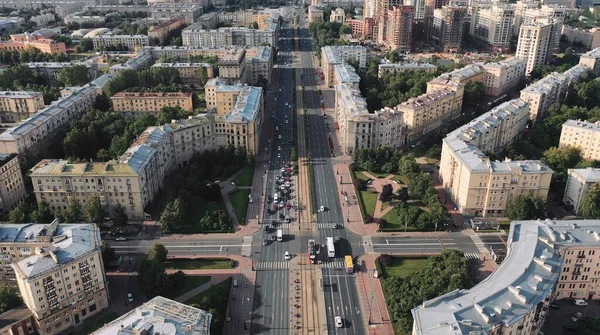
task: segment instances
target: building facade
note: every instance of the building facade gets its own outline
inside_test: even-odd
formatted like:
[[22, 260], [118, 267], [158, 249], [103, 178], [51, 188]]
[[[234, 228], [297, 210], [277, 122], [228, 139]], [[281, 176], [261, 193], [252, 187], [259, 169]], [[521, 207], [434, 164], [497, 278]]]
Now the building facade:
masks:
[[560, 138], [559, 147], [574, 147], [580, 150], [582, 157], [587, 160], [600, 160], [600, 120], [593, 123], [576, 120], [568, 120], [563, 124]]
[[595, 184], [600, 183], [600, 169], [596, 168], [588, 168], [584, 169], [568, 169], [568, 177], [563, 200], [565, 204], [573, 206], [574, 212], [579, 215], [581, 203], [586, 194]]
[[552, 37], [552, 24], [537, 23], [532, 25], [522, 25], [520, 29], [516, 53], [514, 57], [525, 59], [527, 60], [526, 75], [528, 75], [535, 69], [547, 63], [552, 53], [553, 44], [551, 43]]
[[147, 33], [150, 38], [158, 40], [159, 43], [164, 43], [170, 32], [183, 26], [186, 22], [184, 18], [180, 17], [181, 18], [175, 18], [166, 22], [164, 22], [149, 28]]
[[417, 63], [403, 62], [401, 63], [387, 63], [379, 64], [378, 77], [382, 77], [386, 73], [395, 73], [409, 71], [420, 71], [433, 72], [437, 70], [437, 66], [432, 64], [426, 63]]
[[466, 16], [466, 8], [457, 6], [443, 6], [443, 7], [434, 11], [431, 32], [431, 38], [439, 50], [443, 52], [457, 53], [461, 51], [463, 37], [464, 23]]
[[483, 5], [473, 6], [473, 10], [471, 18], [470, 35], [487, 44], [491, 47], [491, 51], [497, 53], [506, 53], [510, 51], [510, 42], [513, 35], [513, 25], [515, 14], [515, 10], [509, 5], [495, 4], [483, 9]]
[[103, 34], [92, 38], [94, 50], [104, 50], [108, 47], [121, 46], [125, 50], [135, 51], [144, 47], [151, 45], [151, 40], [149, 36], [145, 35], [121, 35]]
[[525, 80], [526, 63], [527, 64], [526, 60], [514, 57], [509, 59], [498, 62], [491, 62], [483, 65], [484, 75], [483, 84], [487, 95], [499, 96], [505, 93]]
[[127, 118], [136, 118], [144, 115], [151, 114], [157, 116], [163, 107], [173, 107], [177, 106], [188, 112], [193, 111], [192, 100], [192, 93], [188, 92], [120, 92], [115, 94], [111, 97], [113, 110], [120, 113]]
[[195, 86], [199, 84], [199, 79], [201, 71], [206, 71], [206, 76], [210, 79], [215, 77], [212, 65], [207, 63], [157, 63], [152, 66], [154, 67], [173, 68], [179, 71], [180, 77], [182, 83], [186, 85], [193, 85]]
[[0, 211], [6, 212], [11, 210], [18, 206], [23, 201], [24, 201], [27, 195], [25, 188], [24, 180], [17, 154], [13, 154], [7, 155], [0, 155]]
[[271, 46], [276, 45], [277, 37], [277, 33], [276, 29], [269, 28], [261, 30], [244, 27], [225, 27], [212, 30], [201, 29], [194, 26], [190, 26], [182, 31], [182, 35], [183, 45], [198, 48], [208, 47], [213, 48], [227, 46], [240, 46], [257, 47], [265, 43]]
[[31, 115], [44, 108], [44, 102], [42, 92], [22, 91], [6, 91], [4, 92], [0, 92], [0, 115], [2, 122], [16, 122]]
[[321, 63], [324, 75], [324, 79], [325, 85], [329, 86], [333, 85], [334, 79], [334, 69], [336, 65], [346, 63], [348, 60], [353, 59], [357, 61], [360, 69], [366, 68], [367, 58], [367, 51], [368, 49], [362, 46], [327, 46], [322, 48], [321, 53]]
[[414, 7], [410, 6], [394, 6], [387, 9], [386, 16], [384, 17], [383, 32], [383, 40], [377, 42], [382, 44], [392, 50], [397, 50], [404, 53], [409, 53], [412, 49], [412, 44]]
[[318, 20], [323, 20], [323, 8], [320, 6], [316, 6], [312, 5], [308, 7], [308, 20], [310, 23], [314, 22]]
[[345, 21], [346, 17], [344, 9], [340, 8], [337, 8], [331, 12], [330, 17], [330, 22], [342, 23], [342, 25]]

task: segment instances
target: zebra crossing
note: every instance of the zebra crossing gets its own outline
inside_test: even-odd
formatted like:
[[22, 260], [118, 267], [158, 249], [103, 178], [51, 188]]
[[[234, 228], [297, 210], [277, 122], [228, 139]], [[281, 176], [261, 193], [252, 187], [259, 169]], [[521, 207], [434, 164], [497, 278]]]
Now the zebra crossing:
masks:
[[329, 268], [333, 269], [340, 268], [345, 268], [345, 264], [344, 261], [334, 261], [330, 262], [326, 262], [321, 264], [324, 268]]
[[480, 255], [476, 253], [464, 253], [465, 258], [470, 259], [480, 259]]
[[258, 262], [255, 264], [255, 268], [258, 269], [289, 269], [289, 261], [274, 261], [276, 262], [270, 261], [266, 261], [262, 262]]
[[343, 225], [338, 223], [318, 223], [316, 224], [317, 228], [322, 229], [334, 229], [334, 224], [337, 225], [337, 229], [342, 229], [343, 227]]
[[[291, 226], [291, 224], [289, 223], [278, 223], [273, 226], [274, 229], [289, 229]], [[266, 224], [271, 224], [271, 222], [267, 221], [263, 222]], [[275, 220], [270, 220], [273, 221], [277, 221]]]

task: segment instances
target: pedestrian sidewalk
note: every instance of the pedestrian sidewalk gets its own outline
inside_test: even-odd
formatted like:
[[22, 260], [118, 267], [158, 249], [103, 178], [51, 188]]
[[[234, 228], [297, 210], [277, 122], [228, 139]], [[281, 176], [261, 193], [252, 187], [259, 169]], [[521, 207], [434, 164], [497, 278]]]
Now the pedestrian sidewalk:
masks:
[[361, 308], [364, 320], [367, 327], [368, 334], [387, 335], [394, 335], [392, 323], [387, 307], [380, 279], [374, 278], [373, 274], [376, 269], [375, 261], [381, 254], [370, 254], [361, 257], [361, 261], [363, 262], [363, 266], [360, 272], [356, 274], [357, 279], [357, 288], [359, 293]]
[[[376, 234], [377, 226], [374, 224], [365, 225], [358, 201], [358, 198], [352, 181], [350, 169], [351, 157], [343, 156], [333, 161], [333, 162], [336, 173], [336, 183], [338, 190], [338, 194], [340, 202], [342, 205], [342, 215], [344, 218], [344, 226], [359, 235], [372, 235]], [[341, 178], [342, 183], [339, 182]], [[374, 226], [374, 229], [370, 226]]]

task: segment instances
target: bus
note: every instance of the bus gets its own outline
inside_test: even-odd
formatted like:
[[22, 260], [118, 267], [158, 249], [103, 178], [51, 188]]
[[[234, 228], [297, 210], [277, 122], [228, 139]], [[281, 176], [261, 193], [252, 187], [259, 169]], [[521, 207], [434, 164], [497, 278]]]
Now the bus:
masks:
[[348, 255], [345, 256], [345, 260], [346, 272], [349, 273], [353, 273], [354, 269], [353, 260], [352, 261], [352, 256]]
[[281, 242], [282, 240], [283, 242], [283, 233], [282, 229], [278, 229], [277, 232], [277, 241]]
[[326, 244], [329, 258], [334, 258], [335, 256], [335, 250], [334, 241], [333, 237], [326, 237]]
[[315, 243], [314, 239], [309, 239], [308, 244], [309, 263], [314, 264], [316, 259], [316, 252]]

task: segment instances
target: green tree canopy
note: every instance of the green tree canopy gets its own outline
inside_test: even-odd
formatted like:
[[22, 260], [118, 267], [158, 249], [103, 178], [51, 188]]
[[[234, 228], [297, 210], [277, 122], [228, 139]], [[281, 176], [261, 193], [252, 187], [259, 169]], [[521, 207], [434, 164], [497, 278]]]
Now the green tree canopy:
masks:
[[541, 162], [549, 166], [554, 171], [551, 188], [556, 191], [560, 191], [564, 190], [567, 177], [568, 169], [576, 167], [582, 159], [579, 149], [572, 147], [564, 147], [560, 148], [554, 147], [545, 151], [542, 156]]
[[111, 208], [111, 220], [112, 220], [114, 224], [121, 225], [126, 225], [128, 221], [128, 218], [124, 207], [120, 204], [122, 203], [117, 203], [116, 205]]
[[88, 197], [85, 208], [85, 217], [87, 222], [100, 224], [105, 222], [106, 212], [101, 202], [100, 198], [97, 194], [93, 194]]
[[17, 289], [12, 287], [7, 286], [3, 284], [0, 284], [0, 314], [20, 305], [22, 302], [21, 298], [18, 295]]
[[148, 252], [148, 259], [151, 260], [155, 260], [161, 263], [162, 263], [166, 262], [168, 254], [168, 251], [164, 245], [160, 243], [155, 243], [152, 247]]
[[74, 86], [81, 86], [85, 85], [91, 81], [91, 77], [90, 73], [88, 69], [85, 65], [81, 65], [77, 64], [72, 66], [67, 67], [60, 72], [57, 77], [59, 81], [63, 83], [63, 85], [67, 87]]
[[513, 220], [521, 220], [544, 219], [547, 217], [547, 210], [545, 201], [543, 199], [536, 197], [531, 193], [526, 194], [522, 194], [515, 197], [509, 205], [507, 212], [507, 217]]
[[107, 241], [102, 241], [101, 250], [102, 258], [105, 268], [114, 260], [115, 256], [115, 250], [109, 245]]
[[587, 219], [600, 219], [600, 182], [597, 182], [589, 189], [581, 201], [579, 211], [582, 216]]
[[49, 204], [45, 201], [41, 201], [38, 205], [38, 207], [31, 215], [32, 220], [37, 223], [50, 223], [54, 220], [54, 216], [50, 208]]
[[176, 230], [184, 225], [184, 219], [186, 214], [185, 205], [183, 199], [178, 198], [168, 203], [162, 213], [159, 222], [161, 227], [164, 232], [171, 232]]

